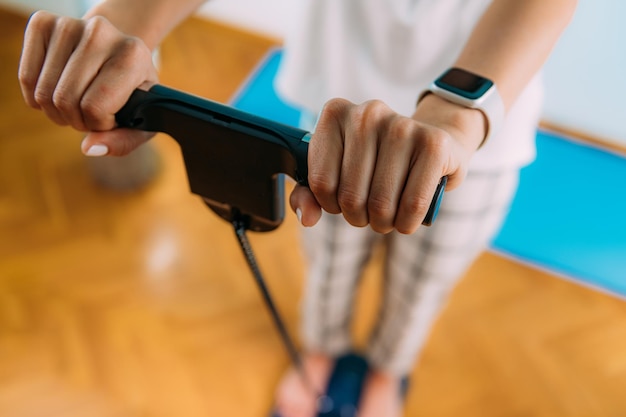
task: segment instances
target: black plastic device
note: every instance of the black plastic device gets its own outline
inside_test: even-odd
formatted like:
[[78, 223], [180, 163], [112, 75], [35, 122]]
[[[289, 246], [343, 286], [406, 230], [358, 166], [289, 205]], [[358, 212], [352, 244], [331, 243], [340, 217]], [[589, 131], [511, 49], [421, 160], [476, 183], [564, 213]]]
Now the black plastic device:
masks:
[[[308, 145], [311, 134], [306, 131], [259, 117], [219, 103], [192, 95], [160, 85], [155, 85], [149, 91], [135, 90], [125, 105], [115, 116], [118, 126], [168, 134], [178, 142], [181, 148], [191, 191], [203, 198], [209, 207], [225, 220], [232, 222], [235, 215], [246, 220], [247, 229], [255, 231], [269, 231], [279, 227], [284, 217], [285, 205], [284, 174], [288, 175], [302, 185], [307, 185], [307, 165]], [[430, 225], [436, 216], [446, 183], [445, 176], [438, 186], [423, 225]]]

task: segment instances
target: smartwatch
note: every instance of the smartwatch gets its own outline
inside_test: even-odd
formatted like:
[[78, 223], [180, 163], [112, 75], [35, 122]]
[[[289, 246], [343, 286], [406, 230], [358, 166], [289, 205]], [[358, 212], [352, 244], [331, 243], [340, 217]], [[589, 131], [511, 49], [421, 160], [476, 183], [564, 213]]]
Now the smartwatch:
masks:
[[453, 103], [469, 108], [477, 109], [482, 112], [487, 121], [487, 127], [485, 137], [481, 143], [481, 146], [491, 137], [496, 134], [503, 122], [505, 113], [503, 102], [494, 82], [486, 78], [463, 69], [455, 67], [449, 69], [439, 77], [420, 95], [418, 103], [427, 95], [431, 93]]

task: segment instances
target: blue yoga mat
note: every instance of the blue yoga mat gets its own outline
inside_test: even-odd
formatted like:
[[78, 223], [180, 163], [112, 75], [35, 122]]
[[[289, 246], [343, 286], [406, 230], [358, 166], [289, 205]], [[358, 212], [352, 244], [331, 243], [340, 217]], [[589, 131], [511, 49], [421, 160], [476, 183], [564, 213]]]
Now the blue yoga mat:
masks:
[[[626, 194], [623, 189], [626, 178], [626, 159], [612, 153], [573, 142], [546, 132], [538, 132], [537, 139], [538, 156], [534, 163], [522, 170], [519, 189], [508, 217], [500, 233], [493, 243], [493, 248], [526, 261], [554, 271], [593, 286], [626, 296]], [[246, 111], [290, 125], [298, 125], [300, 111], [284, 102], [276, 95], [273, 84], [281, 57], [280, 49], [271, 52], [252, 75], [231, 102], [234, 106]]]
[[548, 133], [539, 132], [537, 136], [537, 158], [535, 162], [522, 170], [520, 186], [510, 213], [499, 235], [493, 244], [495, 248], [510, 254], [536, 263], [592, 285], [626, 296], [626, 195], [623, 184], [626, 179], [626, 158], [605, 151], [573, 142]]

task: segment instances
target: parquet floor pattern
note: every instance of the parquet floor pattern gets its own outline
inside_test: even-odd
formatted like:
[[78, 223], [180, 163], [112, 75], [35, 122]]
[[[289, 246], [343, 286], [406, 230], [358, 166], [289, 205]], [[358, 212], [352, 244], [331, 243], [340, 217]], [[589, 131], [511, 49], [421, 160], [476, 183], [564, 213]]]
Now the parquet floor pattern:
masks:
[[[178, 146], [167, 137], [158, 136], [153, 143], [160, 157], [161, 173], [150, 185], [132, 194], [103, 189], [93, 182], [88, 161], [79, 152], [80, 134], [52, 125], [40, 114], [23, 105], [15, 77], [25, 18], [0, 10], [0, 236], [0, 417], [139, 417], [262, 416], [271, 408], [273, 389], [288, 360], [249, 275], [229, 226], [208, 212], [197, 198], [189, 194]], [[486, 252], [463, 280], [434, 329], [432, 337], [413, 376], [406, 411], [407, 416], [523, 417], [626, 416], [626, 303], [494, 254]], [[225, 102], [275, 41], [205, 21], [190, 20], [172, 34], [162, 47], [162, 83]], [[294, 216], [275, 233], [251, 236], [270, 286], [292, 332], [296, 330], [303, 266]], [[375, 312], [378, 261], [368, 269], [358, 308], [362, 318], [356, 328], [361, 341]]]

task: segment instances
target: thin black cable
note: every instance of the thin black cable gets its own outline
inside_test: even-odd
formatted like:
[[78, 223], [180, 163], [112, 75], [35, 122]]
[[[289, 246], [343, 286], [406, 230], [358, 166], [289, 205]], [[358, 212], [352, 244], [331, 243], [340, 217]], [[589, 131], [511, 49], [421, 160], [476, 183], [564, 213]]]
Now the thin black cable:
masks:
[[247, 223], [240, 213], [236, 212], [233, 215], [234, 219], [232, 223], [235, 230], [236, 236], [259, 289], [261, 291], [264, 301], [270, 312], [275, 325], [278, 330], [283, 343], [287, 350], [292, 362], [305, 384], [316, 396], [318, 400], [318, 409], [324, 409], [328, 407], [329, 398], [319, 392], [314, 385], [308, 375], [305, 369], [300, 355], [294, 344], [293, 340], [290, 336], [267, 287], [261, 271], [256, 260], [255, 256], [246, 234]]

